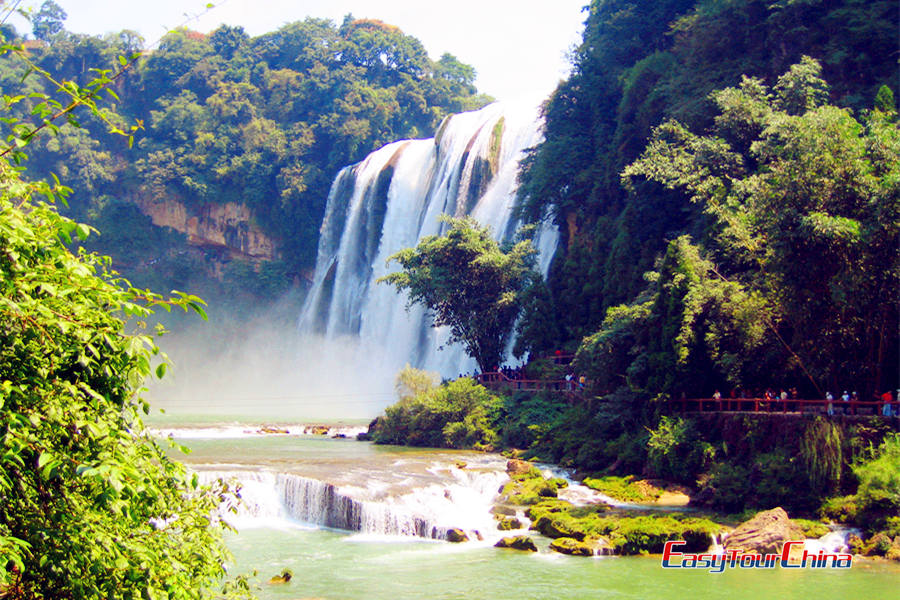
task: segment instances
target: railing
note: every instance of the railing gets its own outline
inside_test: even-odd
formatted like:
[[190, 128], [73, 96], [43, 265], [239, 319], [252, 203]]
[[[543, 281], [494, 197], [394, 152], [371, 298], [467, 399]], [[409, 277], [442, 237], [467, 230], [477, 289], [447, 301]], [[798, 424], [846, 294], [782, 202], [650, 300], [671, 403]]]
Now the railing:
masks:
[[[713, 399], [709, 398], [675, 399], [680, 406], [682, 412], [749, 412], [772, 413], [813, 413], [828, 414], [828, 408], [830, 404], [835, 416], [868, 414], [883, 415], [885, 401], [864, 401], [856, 400], [844, 401], [837, 399], [833, 401], [802, 399], [730, 398]], [[888, 403], [891, 407], [891, 414], [900, 416], [900, 400]]]
[[572, 393], [580, 393], [579, 385], [577, 381], [557, 380], [517, 379], [510, 378], [500, 372], [490, 372], [475, 376], [475, 379], [482, 385], [492, 390], [505, 389], [517, 391], [548, 391]]

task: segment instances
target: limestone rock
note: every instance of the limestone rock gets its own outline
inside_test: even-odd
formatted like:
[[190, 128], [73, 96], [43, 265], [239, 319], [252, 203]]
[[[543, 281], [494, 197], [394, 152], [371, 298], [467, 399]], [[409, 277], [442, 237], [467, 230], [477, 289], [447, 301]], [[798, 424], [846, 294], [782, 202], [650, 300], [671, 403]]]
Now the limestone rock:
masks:
[[457, 543], [465, 542], [469, 541], [468, 535], [462, 530], [458, 528], [452, 528], [448, 530], [446, 537], [447, 541]]
[[530, 472], [533, 466], [532, 464], [527, 461], [516, 459], [510, 459], [507, 463], [506, 470], [509, 475], [517, 475], [526, 474]]
[[757, 513], [753, 518], [737, 527], [726, 539], [724, 545], [726, 551], [734, 550], [753, 551], [761, 554], [772, 553], [780, 553], [784, 543], [793, 540], [803, 540], [805, 537], [800, 527], [791, 522], [786, 512], [780, 506], [770, 510]]
[[503, 548], [508, 548], [525, 551], [537, 552], [537, 548], [533, 541], [530, 537], [523, 535], [511, 537], [505, 537], [496, 543], [494, 547]]
[[564, 537], [553, 540], [550, 545], [550, 549], [560, 553], [578, 556], [593, 556], [594, 552], [589, 544], [572, 538]]

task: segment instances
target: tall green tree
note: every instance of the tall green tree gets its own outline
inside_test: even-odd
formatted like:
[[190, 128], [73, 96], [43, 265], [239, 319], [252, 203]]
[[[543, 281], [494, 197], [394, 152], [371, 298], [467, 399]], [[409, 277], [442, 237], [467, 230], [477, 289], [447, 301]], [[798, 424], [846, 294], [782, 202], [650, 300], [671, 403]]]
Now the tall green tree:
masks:
[[450, 343], [461, 342], [469, 355], [475, 359], [483, 372], [492, 371], [500, 365], [516, 319], [520, 312], [523, 295], [536, 275], [533, 269], [535, 251], [530, 241], [524, 239], [505, 252], [492, 237], [490, 231], [470, 218], [443, 218], [450, 227], [443, 236], [427, 236], [414, 248], [401, 250], [390, 257], [388, 262], [397, 262], [403, 270], [386, 276], [378, 280], [408, 292], [408, 304], [420, 303], [434, 312], [434, 326], [450, 326]]

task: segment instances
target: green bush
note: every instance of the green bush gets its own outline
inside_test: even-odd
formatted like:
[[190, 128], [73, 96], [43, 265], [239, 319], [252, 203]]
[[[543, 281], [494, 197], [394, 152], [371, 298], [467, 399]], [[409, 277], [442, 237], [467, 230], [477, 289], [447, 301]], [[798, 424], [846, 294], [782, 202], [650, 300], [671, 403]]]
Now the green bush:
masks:
[[650, 429], [648, 443], [648, 464], [657, 476], [690, 485], [694, 483], [697, 475], [701, 470], [713, 447], [703, 441], [697, 432], [692, 421], [681, 418], [662, 416], [656, 429]]
[[487, 450], [495, 448], [499, 439], [497, 426], [502, 404], [501, 400], [470, 378], [461, 378], [399, 402], [387, 408], [370, 433], [376, 443], [431, 447], [468, 448]]

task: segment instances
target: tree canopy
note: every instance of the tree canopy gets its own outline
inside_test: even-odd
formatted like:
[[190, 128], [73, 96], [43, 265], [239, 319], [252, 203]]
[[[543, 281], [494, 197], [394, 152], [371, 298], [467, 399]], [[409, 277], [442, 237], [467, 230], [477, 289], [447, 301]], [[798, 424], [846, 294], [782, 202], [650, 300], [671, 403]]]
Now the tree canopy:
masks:
[[525, 240], [504, 251], [492, 237], [489, 230], [470, 218], [445, 218], [449, 228], [444, 235], [424, 237], [415, 248], [407, 248], [392, 255], [388, 260], [397, 262], [403, 270], [386, 276], [377, 281], [395, 285], [399, 290], [407, 291], [410, 304], [421, 303], [434, 312], [434, 326], [450, 326], [450, 343], [462, 342], [468, 354], [476, 360], [482, 371], [492, 371], [502, 363], [506, 347], [512, 333], [514, 323], [520, 312], [524, 292], [534, 279], [533, 263], [534, 249], [530, 241]]
[[896, 252], [900, 233], [900, 140], [896, 110], [873, 110], [860, 122], [847, 110], [826, 104], [827, 88], [816, 61], [806, 58], [780, 77], [771, 89], [758, 79], [746, 77], [739, 87], [723, 89], [712, 94], [718, 109], [711, 132], [699, 136], [674, 120], [657, 126], [643, 155], [623, 171], [626, 186], [645, 178], [685, 192], [709, 216], [712, 231], [702, 251], [685, 235], [669, 244], [643, 300], [628, 308], [611, 309], [600, 332], [588, 338], [580, 355], [602, 382], [612, 383], [612, 371], [629, 377], [632, 385], [657, 392], [711, 393], [714, 387], [753, 385], [772, 377], [789, 378], [819, 397], [851, 380], [870, 393], [896, 384], [898, 314], [895, 293], [900, 286], [900, 255]]
[[[490, 99], [476, 94], [473, 69], [448, 54], [432, 62], [419, 41], [389, 24], [347, 16], [341, 24], [312, 18], [284, 25], [279, 30], [251, 38], [241, 28], [223, 25], [207, 35], [184, 29], [173, 30], [110, 87], [122, 118], [145, 125], [130, 149], [119, 140], [101, 134], [95, 142], [78, 129], [60, 130], [56, 136], [38, 140], [28, 151], [33, 176], [47, 178], [53, 173], [63, 177], [74, 190], [66, 214], [89, 223], [108, 222], [115, 211], [121, 216], [121, 203], [176, 201], [195, 217], [209, 203], [232, 202], [250, 207], [254, 223], [274, 241], [281, 259], [280, 272], [297, 276], [314, 265], [320, 226], [330, 185], [340, 168], [364, 158], [370, 152], [397, 139], [429, 136], [446, 114], [484, 106]], [[0, 90], [8, 94], [17, 90], [23, 74], [34, 66], [52, 73], [59, 80], [83, 84], [95, 76], [91, 68], [119, 70], [118, 56], [141, 50], [145, 41], [128, 30], [98, 38], [66, 32], [48, 0], [44, 27], [60, 28], [30, 44], [26, 55], [0, 58]], [[144, 280], [160, 280], [160, 274], [171, 274], [163, 283], [173, 286], [183, 270], [210, 270], [204, 264], [222, 260], [215, 248], [186, 254], [184, 240], [155, 231], [149, 223], [133, 217], [128, 226], [161, 243], [126, 261], [119, 257], [128, 250], [115, 240], [101, 236], [91, 242], [93, 248], [112, 254], [118, 265]], [[26, 89], [56, 96], [59, 90], [44, 82], [29, 78]], [[30, 101], [19, 102], [23, 119], [39, 121], [40, 115], [30, 115]]]

